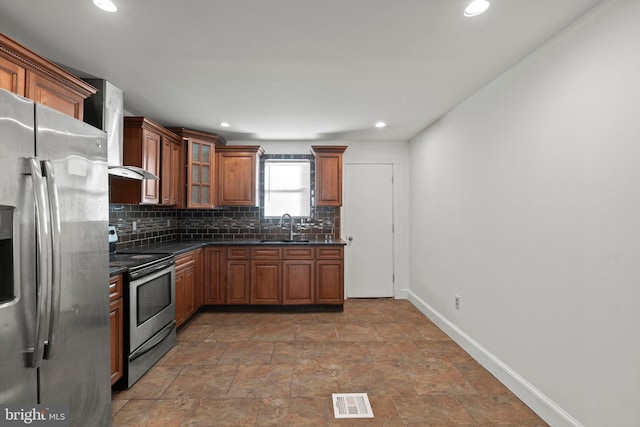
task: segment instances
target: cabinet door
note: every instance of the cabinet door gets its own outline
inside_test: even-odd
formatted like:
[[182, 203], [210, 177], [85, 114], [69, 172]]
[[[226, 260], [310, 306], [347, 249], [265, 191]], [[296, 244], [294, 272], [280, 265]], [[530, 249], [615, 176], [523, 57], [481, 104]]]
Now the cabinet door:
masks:
[[164, 136], [161, 139], [161, 168], [160, 183], [161, 205], [176, 206], [178, 202], [179, 187], [181, 170], [180, 165], [180, 146], [178, 142], [172, 140]]
[[183, 300], [184, 321], [189, 320], [189, 317], [195, 313], [195, 279], [196, 275], [195, 266], [195, 262], [186, 267], [184, 273]]
[[281, 289], [281, 274], [282, 262], [278, 260], [258, 260], [256, 261], [251, 261], [251, 304], [282, 304]]
[[[183, 168], [182, 157], [181, 142], [171, 142], [171, 179], [170, 204], [179, 207], [184, 207], [184, 189], [183, 191], [185, 169]], [[180, 201], [182, 201], [182, 206], [180, 206]]]
[[37, 102], [59, 111], [82, 121], [84, 109], [84, 98], [71, 90], [54, 81], [41, 76], [33, 72], [26, 71], [26, 89], [25, 96]]
[[248, 260], [228, 260], [226, 267], [227, 288], [226, 293], [226, 300], [228, 304], [249, 304], [250, 300], [249, 291], [250, 263]]
[[187, 208], [214, 208], [214, 196], [213, 191], [214, 187], [215, 165], [214, 161], [215, 157], [215, 144], [208, 142], [190, 139], [188, 144], [187, 195]]
[[196, 249], [194, 253], [195, 262], [194, 267], [195, 274], [194, 279], [194, 312], [201, 308], [204, 304], [205, 295], [204, 286], [204, 249]]
[[344, 265], [343, 260], [317, 260], [316, 265], [316, 303], [321, 304], [344, 304]]
[[[172, 143], [167, 139], [163, 137], [161, 145], [161, 174], [160, 178], [161, 194], [161, 198], [160, 205], [172, 205], [172, 195], [171, 193], [173, 189], [172, 182]], [[173, 198], [175, 202], [175, 194]]]
[[188, 320], [191, 315], [195, 313], [195, 300], [194, 296], [195, 274], [194, 264], [190, 263], [189, 265], [176, 270], [176, 280], [175, 284], [176, 288], [176, 322], [178, 327]]
[[179, 326], [185, 321], [186, 317], [184, 300], [185, 275], [185, 268], [177, 268], [175, 278], [176, 309], [176, 325]]
[[256, 182], [257, 166], [255, 153], [229, 152], [219, 152], [217, 155], [218, 179], [218, 206], [256, 206], [257, 202], [256, 192]]
[[196, 264], [196, 251], [192, 251], [176, 257], [176, 278], [175, 282], [176, 292], [176, 322], [178, 327], [185, 322], [196, 311], [195, 298]]
[[110, 303], [110, 346], [111, 384], [113, 384], [123, 376], [123, 360], [124, 355], [123, 348], [123, 331], [124, 313], [123, 298], [118, 298]]
[[25, 96], [25, 81], [26, 69], [0, 56], [0, 88], [4, 89], [22, 96]]
[[315, 261], [311, 260], [284, 260], [283, 265], [283, 304], [313, 304], [315, 300], [314, 290], [315, 274]]
[[205, 249], [205, 281], [204, 285], [205, 293], [205, 304], [225, 304], [225, 280], [224, 269], [225, 265], [224, 248], [213, 248], [209, 247]]
[[316, 168], [317, 172], [316, 179], [316, 205], [321, 206], [341, 206], [342, 202], [342, 156], [339, 154], [324, 154], [316, 156]]
[[342, 206], [342, 166], [343, 154], [348, 146], [312, 146], [316, 159], [316, 206]]
[[[160, 168], [161, 146], [160, 135], [143, 128], [142, 135], [142, 168], [152, 173], [157, 176], [161, 177]], [[158, 180], [145, 179], [142, 182], [141, 204], [159, 204], [160, 198], [160, 186]]]

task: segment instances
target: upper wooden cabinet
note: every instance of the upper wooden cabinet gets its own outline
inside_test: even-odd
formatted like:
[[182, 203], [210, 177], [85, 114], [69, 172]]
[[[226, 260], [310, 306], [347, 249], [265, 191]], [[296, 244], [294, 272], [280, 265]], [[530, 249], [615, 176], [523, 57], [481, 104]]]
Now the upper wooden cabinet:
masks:
[[217, 169], [217, 206], [257, 206], [259, 200], [258, 195], [258, 180], [259, 160], [264, 151], [260, 146], [226, 146], [217, 147], [216, 157]]
[[[124, 124], [123, 163], [127, 165], [140, 167], [157, 176], [161, 180], [153, 180], [145, 179], [141, 181], [112, 177], [110, 191], [110, 203], [141, 204], [165, 204], [169, 205], [177, 203], [177, 195], [171, 195], [173, 179], [178, 179], [180, 172], [172, 169], [179, 164], [171, 159], [171, 155], [179, 151], [173, 150], [172, 144], [180, 144], [180, 138], [165, 128], [145, 117], [125, 117]], [[161, 161], [164, 155], [167, 161]], [[161, 165], [165, 166], [168, 170], [161, 168]]]
[[0, 56], [0, 88], [4, 89], [22, 96], [25, 96], [26, 69], [3, 56]]
[[316, 168], [315, 202], [316, 206], [342, 206], [342, 168], [343, 154], [348, 146], [311, 146], [315, 156]]
[[220, 135], [183, 128], [170, 128], [170, 130], [180, 136], [184, 142], [182, 152], [183, 156], [180, 191], [177, 208], [188, 208], [209, 209], [215, 207], [215, 159], [216, 147], [227, 143]]
[[97, 89], [4, 35], [0, 33], [0, 88], [16, 93], [76, 118], [82, 121], [84, 108], [84, 99], [97, 92]]
[[177, 136], [173, 135], [165, 135], [161, 136], [161, 156], [160, 185], [161, 189], [160, 194], [160, 204], [168, 206], [176, 206], [178, 202], [180, 179], [182, 171], [180, 164], [181, 141]]

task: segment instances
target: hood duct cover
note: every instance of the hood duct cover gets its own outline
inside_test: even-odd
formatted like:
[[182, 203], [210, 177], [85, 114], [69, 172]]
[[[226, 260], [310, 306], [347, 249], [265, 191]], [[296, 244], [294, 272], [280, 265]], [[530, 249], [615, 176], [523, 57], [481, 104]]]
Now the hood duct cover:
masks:
[[83, 79], [88, 83], [97, 88], [98, 92], [85, 100], [84, 107], [84, 121], [107, 132], [108, 148], [108, 157], [109, 175], [139, 180], [146, 179], [159, 180], [157, 176], [139, 167], [123, 165], [123, 136], [124, 120], [123, 91], [104, 79]]

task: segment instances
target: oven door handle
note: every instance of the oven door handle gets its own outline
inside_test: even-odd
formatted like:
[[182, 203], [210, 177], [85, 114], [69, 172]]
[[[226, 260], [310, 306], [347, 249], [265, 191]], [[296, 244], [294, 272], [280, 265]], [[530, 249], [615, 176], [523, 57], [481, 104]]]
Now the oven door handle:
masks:
[[163, 329], [133, 352], [129, 357], [130, 362], [135, 360], [141, 357], [150, 351], [166, 338], [176, 327], [176, 321], [174, 320], [168, 325]]

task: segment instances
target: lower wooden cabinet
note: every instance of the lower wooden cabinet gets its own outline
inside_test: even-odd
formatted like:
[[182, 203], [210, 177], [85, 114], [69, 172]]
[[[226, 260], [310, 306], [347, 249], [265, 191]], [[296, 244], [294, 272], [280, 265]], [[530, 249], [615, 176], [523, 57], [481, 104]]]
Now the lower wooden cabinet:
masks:
[[225, 276], [226, 290], [226, 304], [249, 304], [250, 300], [250, 293], [249, 289], [250, 281], [250, 248], [246, 246], [241, 246], [237, 247], [227, 247], [226, 254]]
[[251, 261], [250, 284], [251, 291], [250, 300], [250, 304], [267, 304], [276, 305], [282, 303], [281, 289], [282, 273], [282, 248], [267, 246], [256, 246], [251, 248]]
[[317, 304], [340, 305], [344, 303], [344, 250], [342, 246], [303, 246], [279, 246], [257, 245], [255, 246], [208, 247], [204, 250], [205, 268], [204, 278], [205, 304], [218, 305], [225, 304], [248, 305], [308, 305]]
[[311, 260], [285, 260], [283, 263], [283, 304], [290, 305], [311, 304], [315, 304], [315, 261]]
[[203, 285], [205, 293], [205, 304], [212, 304], [214, 305], [226, 303], [226, 292], [225, 265], [226, 261], [225, 252], [225, 248], [219, 247], [207, 247], [204, 251], [204, 260], [205, 266], [204, 281]]
[[283, 304], [290, 305], [311, 304], [315, 304], [315, 247], [310, 246], [308, 247], [285, 247], [283, 257]]
[[109, 281], [110, 297], [110, 349], [111, 383], [112, 385], [123, 376], [124, 362], [124, 343], [123, 339], [124, 329], [124, 315], [123, 290], [123, 280], [122, 275], [111, 276]]
[[311, 245], [274, 246], [268, 245], [238, 245], [234, 246], [212, 246], [178, 255], [176, 259], [176, 318], [177, 326], [181, 326], [204, 305], [311, 305], [315, 304], [332, 305], [340, 305], [344, 303], [344, 250], [343, 246]]
[[317, 247], [316, 275], [316, 303], [321, 304], [343, 304], [344, 300], [344, 247]]
[[276, 305], [282, 303], [281, 290], [281, 280], [282, 260], [251, 260], [251, 274], [250, 278], [251, 284], [251, 291], [250, 300], [251, 304], [271, 304]]
[[342, 304], [344, 300], [343, 273], [343, 260], [318, 260], [316, 267], [316, 302], [319, 304]]
[[250, 270], [250, 264], [249, 260], [227, 260], [226, 265], [226, 304], [249, 304], [250, 300], [249, 286]]
[[202, 268], [201, 264], [197, 262], [199, 257], [199, 250], [195, 250], [176, 257], [176, 277], [175, 281], [176, 295], [176, 323], [179, 327], [190, 318], [198, 310], [197, 301], [197, 297], [202, 291], [202, 286], [201, 273], [199, 274]]
[[198, 249], [194, 251], [195, 265], [195, 269], [194, 300], [194, 312], [200, 309], [204, 304], [205, 299], [204, 276], [204, 249]]

